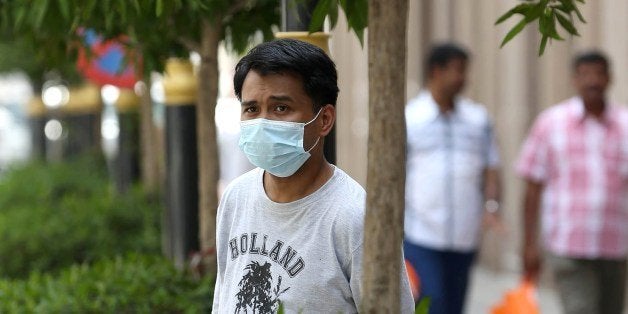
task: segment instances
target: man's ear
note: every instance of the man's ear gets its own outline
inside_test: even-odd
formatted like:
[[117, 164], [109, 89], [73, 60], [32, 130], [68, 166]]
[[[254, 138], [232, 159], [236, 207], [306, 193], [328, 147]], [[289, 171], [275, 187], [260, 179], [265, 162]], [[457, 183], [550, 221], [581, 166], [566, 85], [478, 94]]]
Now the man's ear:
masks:
[[330, 104], [322, 106], [320, 114], [321, 116], [320, 120], [321, 126], [320, 136], [325, 136], [329, 134], [335, 123], [336, 115], [335, 107]]

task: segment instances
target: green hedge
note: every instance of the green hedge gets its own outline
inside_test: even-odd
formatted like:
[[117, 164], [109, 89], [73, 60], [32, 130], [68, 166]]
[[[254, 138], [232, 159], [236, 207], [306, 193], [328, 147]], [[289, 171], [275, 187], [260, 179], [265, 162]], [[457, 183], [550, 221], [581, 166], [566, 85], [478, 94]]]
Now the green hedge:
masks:
[[0, 278], [26, 278], [31, 271], [48, 272], [55, 271], [76, 263], [84, 263], [129, 252], [160, 253], [159, 221], [162, 210], [158, 202], [149, 200], [137, 190], [122, 198], [114, 194], [102, 159], [91, 157], [84, 157], [73, 162], [54, 164], [33, 163], [6, 173], [0, 180], [0, 256]]
[[163, 257], [133, 254], [125, 257], [99, 261], [91, 265], [75, 265], [62, 271], [56, 275], [34, 273], [24, 280], [0, 280], [0, 313], [207, 313], [211, 311], [213, 280], [207, 277], [197, 281], [174, 269], [171, 263]]

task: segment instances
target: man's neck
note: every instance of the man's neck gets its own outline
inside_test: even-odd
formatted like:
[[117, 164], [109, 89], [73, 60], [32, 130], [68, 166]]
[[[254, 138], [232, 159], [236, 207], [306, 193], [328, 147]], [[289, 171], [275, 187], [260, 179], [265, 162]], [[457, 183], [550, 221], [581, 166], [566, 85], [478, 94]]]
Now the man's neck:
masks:
[[603, 99], [597, 100], [587, 100], [583, 99], [584, 107], [586, 113], [594, 116], [599, 118], [603, 115], [606, 105], [605, 106], [605, 102]]
[[437, 86], [433, 84], [428, 84], [428, 89], [439, 108], [441, 113], [446, 113], [454, 109], [454, 105], [455, 95], [450, 95]]
[[292, 176], [284, 178], [274, 176], [265, 170], [263, 183], [265, 192], [272, 201], [279, 203], [286, 203], [295, 201], [305, 197], [313, 193], [317, 190], [329, 180], [333, 174], [333, 166], [326, 161], [322, 156], [314, 159], [312, 155], [308, 161]]

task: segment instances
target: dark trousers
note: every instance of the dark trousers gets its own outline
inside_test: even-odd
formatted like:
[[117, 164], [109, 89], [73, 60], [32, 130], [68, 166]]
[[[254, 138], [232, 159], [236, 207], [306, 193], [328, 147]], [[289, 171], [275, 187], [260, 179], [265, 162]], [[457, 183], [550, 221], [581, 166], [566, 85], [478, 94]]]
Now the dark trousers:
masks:
[[558, 256], [550, 253], [546, 258], [553, 271], [560, 297], [566, 314], [619, 314], [623, 312], [626, 287], [627, 266], [626, 259], [583, 259]]
[[463, 309], [469, 276], [470, 269], [474, 260], [475, 252], [464, 252], [444, 251], [436, 250], [412, 244], [404, 240], [404, 250], [405, 258], [410, 262], [417, 272], [420, 279], [420, 298], [430, 297], [430, 314], [461, 314]]

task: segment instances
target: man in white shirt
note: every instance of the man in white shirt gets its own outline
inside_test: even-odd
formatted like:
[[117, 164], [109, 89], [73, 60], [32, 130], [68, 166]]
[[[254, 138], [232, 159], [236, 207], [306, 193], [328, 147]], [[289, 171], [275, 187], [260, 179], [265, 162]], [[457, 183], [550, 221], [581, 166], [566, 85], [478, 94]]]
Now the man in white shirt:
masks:
[[430, 313], [458, 314], [462, 312], [470, 268], [478, 247], [480, 229], [483, 220], [492, 225], [498, 225], [499, 195], [498, 169], [499, 157], [491, 121], [484, 107], [459, 96], [465, 85], [469, 55], [461, 48], [451, 43], [434, 47], [426, 58], [426, 88], [406, 106], [407, 141], [406, 208], [405, 212], [404, 245], [405, 255], [420, 277], [421, 287], [421, 297], [429, 297], [431, 301]]

